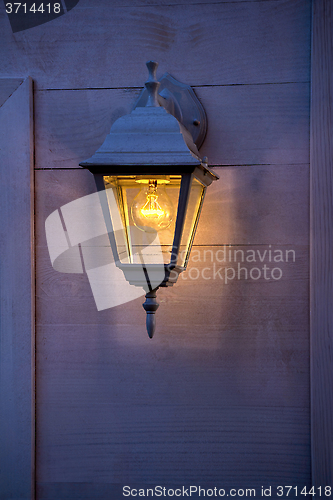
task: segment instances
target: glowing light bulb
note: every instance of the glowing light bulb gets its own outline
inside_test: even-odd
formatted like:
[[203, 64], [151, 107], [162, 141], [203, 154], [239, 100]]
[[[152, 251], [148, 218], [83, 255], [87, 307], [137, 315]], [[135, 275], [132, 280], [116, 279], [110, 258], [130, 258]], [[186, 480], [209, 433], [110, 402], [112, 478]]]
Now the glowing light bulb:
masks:
[[165, 191], [165, 187], [158, 186], [158, 180], [147, 180], [148, 186], [145, 190], [144, 187], [135, 198], [131, 206], [131, 214], [135, 226], [144, 231], [159, 231], [168, 228], [172, 222], [174, 213], [174, 209], [171, 201]]

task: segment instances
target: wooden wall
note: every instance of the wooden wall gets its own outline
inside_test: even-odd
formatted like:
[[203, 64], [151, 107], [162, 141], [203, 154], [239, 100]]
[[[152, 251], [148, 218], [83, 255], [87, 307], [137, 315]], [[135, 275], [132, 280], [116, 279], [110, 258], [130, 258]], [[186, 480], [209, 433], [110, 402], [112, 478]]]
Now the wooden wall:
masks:
[[[6, 76], [29, 73], [35, 81], [35, 126], [37, 341], [37, 492], [38, 500], [120, 498], [121, 486], [157, 484], [169, 487], [185, 484], [231, 488], [257, 488], [281, 485], [310, 486], [309, 303], [309, 158], [310, 0], [186, 1], [111, 0], [82, 1], [66, 15], [47, 24], [13, 35], [4, 11], [0, 9], [0, 28], [3, 34], [2, 69]], [[66, 203], [95, 191], [92, 176], [77, 165], [90, 156], [102, 142], [115, 119], [130, 111], [147, 75], [144, 62], [150, 59], [160, 61], [159, 76], [167, 71], [182, 82], [192, 85], [208, 114], [208, 135], [201, 149], [221, 178], [208, 191], [196, 238], [193, 256], [212, 250], [215, 262], [191, 262], [187, 272], [172, 289], [160, 291], [156, 334], [152, 341], [146, 335], [142, 299], [97, 313], [86, 275], [60, 274], [53, 270], [47, 252], [44, 224], [48, 215]], [[216, 260], [216, 252], [226, 246], [232, 250], [295, 250], [295, 262], [281, 262], [282, 279], [252, 280], [190, 279], [191, 268], [226, 267]]]
[[312, 446], [312, 480], [315, 485], [332, 484], [333, 480], [333, 360], [332, 271], [332, 223], [333, 209], [331, 199], [333, 189], [332, 180], [333, 156], [333, 105], [332, 101], [333, 75], [333, 36], [332, 27], [333, 13], [332, 2], [325, 0], [321, 0], [313, 5], [312, 49], [311, 124], [311, 168], [310, 172], [311, 192], [310, 238], [311, 252], [310, 274], [311, 306], [311, 410]]
[[29, 500], [34, 488], [35, 398], [35, 305], [34, 238], [34, 213], [33, 110], [33, 88], [31, 79], [8, 78], [0, 79], [0, 171], [1, 175], [0, 190], [0, 500], [12, 499]]

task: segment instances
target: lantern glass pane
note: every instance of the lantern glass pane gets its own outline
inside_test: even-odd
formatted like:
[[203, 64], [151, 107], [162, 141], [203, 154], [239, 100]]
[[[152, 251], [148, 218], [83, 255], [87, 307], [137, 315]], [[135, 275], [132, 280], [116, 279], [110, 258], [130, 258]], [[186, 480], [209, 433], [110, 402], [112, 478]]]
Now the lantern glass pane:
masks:
[[178, 266], [186, 267], [188, 262], [198, 222], [206, 188], [199, 180], [194, 177], [191, 186], [185, 219], [181, 240], [177, 262]]
[[125, 176], [103, 176], [104, 182], [119, 260], [123, 264], [133, 263], [137, 264], [141, 263], [149, 264], [170, 263], [177, 213], [181, 176], [158, 176], [150, 174], [142, 176], [129, 175]]

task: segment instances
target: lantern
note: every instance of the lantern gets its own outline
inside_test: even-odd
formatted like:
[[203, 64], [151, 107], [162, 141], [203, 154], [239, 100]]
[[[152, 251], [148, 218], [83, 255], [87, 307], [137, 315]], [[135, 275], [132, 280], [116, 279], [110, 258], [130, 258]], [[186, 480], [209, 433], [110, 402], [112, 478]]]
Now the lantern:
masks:
[[[195, 132], [197, 143], [202, 142], [205, 130], [204, 111], [191, 89], [167, 75], [162, 78], [163, 88], [159, 96], [158, 91], [160, 84], [156, 79], [157, 63], [150, 61], [147, 65], [150, 77], [145, 84], [146, 89], [132, 112], [116, 120], [104, 142], [91, 158], [79, 164], [93, 173], [100, 196], [104, 219], [108, 229], [111, 247], [116, 264], [123, 272], [126, 279], [132, 285], [143, 287], [146, 292], [146, 300], [143, 306], [147, 314], [146, 324], [149, 337], [153, 337], [155, 326], [155, 313], [157, 309], [156, 292], [159, 287], [171, 286], [177, 281], [178, 275], [186, 269], [205, 194], [206, 188], [219, 177], [207, 167], [207, 159], [201, 160], [192, 135], [184, 125], [187, 121]], [[177, 84], [180, 88], [178, 93], [173, 90]], [[182, 110], [182, 100], [187, 108]]]

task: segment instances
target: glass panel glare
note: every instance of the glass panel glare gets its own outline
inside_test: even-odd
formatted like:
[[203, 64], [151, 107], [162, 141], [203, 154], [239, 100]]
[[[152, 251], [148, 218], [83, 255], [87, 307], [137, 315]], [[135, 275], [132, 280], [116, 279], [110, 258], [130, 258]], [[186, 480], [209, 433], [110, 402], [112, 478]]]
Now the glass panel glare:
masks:
[[193, 242], [196, 229], [198, 222], [206, 188], [200, 181], [193, 177], [189, 198], [181, 240], [177, 263], [179, 266], [186, 267], [189, 259], [191, 249]]
[[181, 176], [103, 176], [114, 233], [120, 263], [142, 263], [142, 252], [144, 252], [144, 259], [145, 263], [157, 264], [163, 262], [167, 264], [170, 262], [177, 214]]

